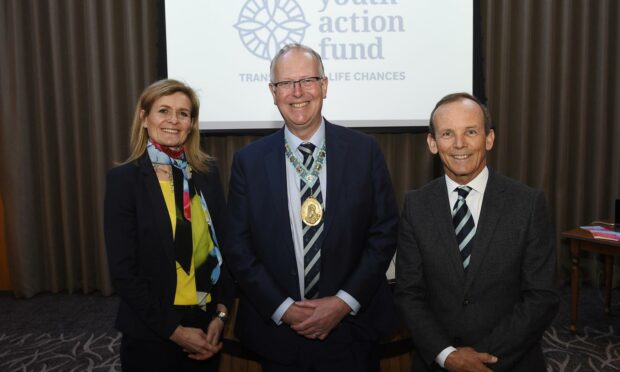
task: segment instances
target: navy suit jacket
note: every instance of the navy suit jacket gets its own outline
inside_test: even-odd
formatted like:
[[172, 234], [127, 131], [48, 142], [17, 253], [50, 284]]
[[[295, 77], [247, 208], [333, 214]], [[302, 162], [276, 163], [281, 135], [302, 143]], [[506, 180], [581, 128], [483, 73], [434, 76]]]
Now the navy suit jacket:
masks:
[[[107, 174], [106, 194], [104, 206], [104, 228], [108, 260], [113, 285], [121, 299], [115, 327], [122, 332], [143, 339], [168, 338], [180, 323], [179, 314], [173, 307], [177, 280], [173, 237], [170, 219], [160, 185], [147, 153], [135, 161], [114, 168]], [[225, 241], [221, 241], [225, 234], [225, 201], [217, 167], [213, 162], [207, 175], [194, 170], [192, 177], [195, 187], [203, 192], [210, 212], [221, 250], [225, 250]], [[227, 270], [222, 266], [221, 276], [212, 293], [212, 304], [222, 303], [230, 309], [234, 297], [232, 280]]]
[[[395, 249], [398, 212], [388, 171], [378, 144], [370, 137], [355, 131], [334, 125], [325, 121], [327, 177], [327, 200], [321, 250], [321, 274], [319, 286], [319, 297], [333, 296], [342, 288], [360, 302], [361, 309], [356, 316], [349, 315], [328, 335], [327, 342], [348, 342], [360, 338], [376, 340], [380, 333], [390, 331], [396, 323], [396, 317], [385, 273]], [[288, 296], [297, 301], [301, 299], [288, 207], [287, 197], [286, 162], [284, 151], [284, 128], [253, 143], [236, 153], [233, 161], [228, 202], [230, 236], [225, 258], [241, 289], [236, 334], [251, 349], [266, 358], [285, 363], [294, 360], [300, 342], [306, 342], [285, 324], [276, 325], [270, 317]]]
[[416, 352], [412, 365], [416, 371], [440, 369], [433, 359], [447, 346], [470, 346], [480, 352], [487, 352], [499, 357], [499, 362], [489, 367], [495, 371], [546, 371], [545, 364], [540, 345], [542, 335], [557, 313], [558, 297], [555, 278], [556, 272], [555, 234], [546, 210], [543, 193], [490, 171], [474, 239], [470, 264], [466, 273], [463, 268], [453, 227], [445, 178], [440, 177], [420, 189], [407, 194], [401, 219], [396, 264], [396, 302], [411, 333]]

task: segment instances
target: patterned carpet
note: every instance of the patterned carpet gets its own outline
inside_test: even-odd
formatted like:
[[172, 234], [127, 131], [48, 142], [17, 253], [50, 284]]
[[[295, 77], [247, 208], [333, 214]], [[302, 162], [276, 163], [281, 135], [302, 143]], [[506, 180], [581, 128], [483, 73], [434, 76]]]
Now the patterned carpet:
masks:
[[[52, 371], [120, 371], [118, 356], [120, 336], [113, 328], [113, 324], [118, 298], [95, 295], [47, 295], [38, 295], [28, 300], [19, 300], [7, 295], [0, 295], [0, 372], [33, 371], [37, 372]], [[599, 289], [583, 288], [581, 295], [578, 335], [573, 335], [568, 331], [570, 294], [568, 289], [563, 290], [560, 311], [552, 326], [546, 331], [543, 341], [543, 350], [548, 361], [548, 371], [574, 372], [581, 371], [620, 371], [620, 316], [604, 317], [603, 312], [603, 303]], [[620, 314], [620, 291], [615, 290], [612, 313]]]
[[585, 288], [581, 289], [580, 299], [578, 311], [578, 331], [576, 335], [571, 334], [568, 327], [570, 316], [570, 293], [569, 288], [565, 288], [561, 297], [562, 301], [559, 312], [551, 327], [545, 332], [543, 339], [543, 349], [548, 365], [548, 371], [574, 372], [581, 371], [620, 371], [620, 290], [614, 290], [612, 296], [611, 316], [605, 316], [604, 311], [604, 303], [602, 291], [592, 288]]
[[0, 297], [0, 363], [0, 371], [34, 371], [38, 372], [49, 371], [120, 371], [120, 362], [118, 356], [121, 335], [113, 329], [113, 325], [118, 299], [114, 297], [105, 297], [98, 295], [48, 295], [37, 295], [29, 300], [17, 300], [6, 295]]

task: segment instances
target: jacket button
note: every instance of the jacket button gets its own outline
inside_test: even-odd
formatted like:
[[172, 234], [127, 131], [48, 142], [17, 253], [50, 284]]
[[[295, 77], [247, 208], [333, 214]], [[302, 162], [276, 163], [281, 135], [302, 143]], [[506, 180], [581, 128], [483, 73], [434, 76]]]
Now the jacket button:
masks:
[[299, 275], [298, 274], [296, 269], [290, 271], [290, 275], [295, 276]]
[[470, 300], [466, 299], [464, 300], [463, 301], [463, 306], [465, 306], [469, 305], [469, 301]]

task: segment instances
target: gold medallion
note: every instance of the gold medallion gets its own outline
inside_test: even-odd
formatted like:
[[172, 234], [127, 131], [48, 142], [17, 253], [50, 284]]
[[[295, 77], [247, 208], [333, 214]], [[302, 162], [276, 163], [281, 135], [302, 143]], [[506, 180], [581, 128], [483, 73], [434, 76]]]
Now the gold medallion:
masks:
[[319, 224], [322, 219], [323, 213], [322, 205], [317, 199], [313, 197], [308, 197], [303, 203], [301, 207], [301, 217], [303, 222], [307, 225], [311, 226], [315, 226]]

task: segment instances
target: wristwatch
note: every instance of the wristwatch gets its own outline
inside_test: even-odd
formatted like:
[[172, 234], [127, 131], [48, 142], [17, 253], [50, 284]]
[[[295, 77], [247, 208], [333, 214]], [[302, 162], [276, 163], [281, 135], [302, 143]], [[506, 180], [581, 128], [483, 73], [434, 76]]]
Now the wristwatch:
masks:
[[215, 317], [216, 318], [220, 319], [221, 321], [225, 323], [228, 318], [228, 314], [225, 312], [221, 311], [217, 311]]

